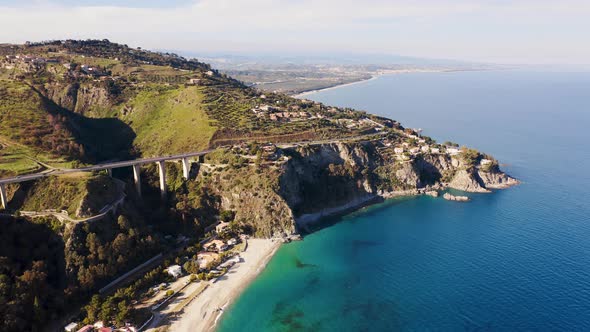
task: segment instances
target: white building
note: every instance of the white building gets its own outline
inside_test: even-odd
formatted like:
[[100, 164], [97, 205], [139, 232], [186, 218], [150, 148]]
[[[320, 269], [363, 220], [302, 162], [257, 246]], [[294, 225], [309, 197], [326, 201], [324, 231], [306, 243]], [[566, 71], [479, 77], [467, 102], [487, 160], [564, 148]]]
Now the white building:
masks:
[[430, 149], [431, 153], [438, 153], [436, 154], [440, 153], [440, 149], [438, 148], [432, 148]]
[[421, 151], [424, 152], [428, 152], [430, 150], [429, 146], [425, 145], [421, 147]]
[[492, 163], [492, 160], [486, 159], [482, 159], [480, 163], [482, 165], [487, 165]]
[[64, 327], [64, 329], [66, 332], [70, 332], [75, 331], [77, 326], [78, 326], [78, 324], [74, 322], [72, 322], [70, 323]]
[[167, 273], [175, 278], [178, 278], [183, 275], [182, 269], [180, 265], [173, 265], [169, 267], [168, 266]]
[[398, 154], [402, 154], [404, 152], [404, 148], [402, 147], [395, 147], [394, 150], [395, 153]]
[[446, 151], [451, 155], [456, 155], [460, 153], [461, 152], [460, 149], [452, 147], [447, 147]]
[[420, 150], [420, 148], [416, 147], [412, 147], [414, 148], [410, 148], [409, 151], [409, 152], [413, 154], [417, 154]]

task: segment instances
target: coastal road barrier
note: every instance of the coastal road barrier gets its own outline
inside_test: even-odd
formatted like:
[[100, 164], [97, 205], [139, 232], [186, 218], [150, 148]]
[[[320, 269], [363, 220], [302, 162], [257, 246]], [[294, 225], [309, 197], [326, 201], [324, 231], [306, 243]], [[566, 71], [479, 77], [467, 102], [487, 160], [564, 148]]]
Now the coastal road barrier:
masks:
[[103, 294], [107, 292], [129, 277], [133, 275], [148, 266], [161, 259], [162, 259], [163, 255], [164, 254], [160, 253], [147, 261], [134, 268], [116, 279], [104, 287], [99, 290], [99, 294]]
[[180, 289], [179, 289], [175, 291], [174, 292], [173, 294], [167, 297], [152, 307], [152, 311], [154, 310], [158, 310], [164, 305], [171, 299], [178, 296], [181, 292], [191, 284], [191, 282], [184, 284]]
[[170, 313], [171, 315], [175, 315], [179, 313], [198, 296], [203, 293], [204, 290], [208, 288], [210, 284], [208, 282], [202, 281], [201, 281], [198, 289], [196, 290], [180, 303], [175, 307], [174, 307]]
[[144, 323], [143, 322], [142, 326], [137, 329], [138, 332], [140, 332], [150, 324], [151, 322], [151, 321], [156, 317], [152, 314], [150, 318]]

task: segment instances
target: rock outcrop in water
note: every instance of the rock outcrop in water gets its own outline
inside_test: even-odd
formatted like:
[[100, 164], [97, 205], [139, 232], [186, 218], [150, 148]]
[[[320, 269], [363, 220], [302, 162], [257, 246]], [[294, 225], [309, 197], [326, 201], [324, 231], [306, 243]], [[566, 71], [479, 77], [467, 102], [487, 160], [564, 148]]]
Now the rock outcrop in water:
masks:
[[470, 198], [466, 196], [463, 196], [453, 195], [449, 193], [445, 193], [443, 196], [443, 198], [447, 200], [454, 201], [466, 202], [470, 200]]

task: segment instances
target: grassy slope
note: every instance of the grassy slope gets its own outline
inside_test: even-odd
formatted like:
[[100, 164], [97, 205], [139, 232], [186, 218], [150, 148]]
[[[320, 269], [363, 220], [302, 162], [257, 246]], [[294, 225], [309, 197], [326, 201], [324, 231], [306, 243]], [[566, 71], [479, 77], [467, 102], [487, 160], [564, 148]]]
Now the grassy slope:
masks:
[[30, 211], [39, 211], [48, 209], [67, 210], [70, 215], [74, 217], [82, 199], [91, 198], [91, 201], [87, 202], [94, 213], [97, 213], [101, 208], [110, 203], [115, 199], [118, 191], [116, 185], [112, 179], [105, 175], [94, 175], [87, 173], [77, 173], [67, 176], [53, 177], [49, 177], [36, 181], [28, 191], [21, 210]]
[[[66, 121], [75, 131], [77, 143], [84, 145], [84, 159], [72, 154], [57, 154], [47, 147], [32, 144], [36, 151], [50, 155], [67, 156], [71, 159], [80, 159], [87, 163], [95, 163], [103, 160], [128, 159], [140, 155], [149, 156], [200, 150], [208, 147], [234, 143], [244, 139], [283, 142], [357, 135], [352, 131], [325, 120], [314, 119], [292, 122], [278, 122], [257, 118], [250, 108], [266, 104], [278, 105], [286, 109], [296, 104], [312, 114], [317, 112], [316, 108], [283, 95], [267, 94], [267, 98], [260, 98], [261, 93], [223, 75], [208, 73], [210, 66], [196, 62], [154, 53], [129, 49], [125, 46], [94, 41], [90, 42], [74, 42], [70, 45], [26, 47], [16, 51], [0, 48], [4, 52], [19, 54], [34, 54], [47, 57], [58, 57], [62, 63], [68, 62], [98, 66], [111, 73], [111, 77], [99, 79], [84, 76], [76, 70], [67, 74], [62, 64], [52, 64], [37, 72], [19, 72], [21, 78], [62, 106], [57, 112], [66, 115]], [[12, 165], [3, 167], [20, 172], [34, 170], [35, 165], [15, 151], [5, 148], [15, 158]], [[30, 111], [37, 109], [43, 114], [43, 100], [26, 107]], [[185, 86], [189, 78], [199, 78], [199, 86]], [[19, 132], [27, 127], [22, 121], [13, 125]], [[15, 141], [0, 131], [0, 139]], [[7, 70], [0, 70], [0, 78], [7, 75]], [[25, 85], [16, 80], [9, 84]]]
[[[68, 150], [67, 146], [75, 143], [72, 134], [60, 125], [51, 125], [48, 106], [36, 92], [25, 84], [15, 81], [0, 80], [0, 143], [3, 147], [0, 151], [0, 173], [13, 174], [34, 171], [41, 166], [33, 160], [38, 160], [45, 163], [63, 165], [67, 163]], [[63, 150], [57, 146], [64, 146]]]
[[154, 87], [150, 89], [146, 89], [130, 100], [131, 112], [123, 117], [130, 125], [137, 134], [134, 144], [139, 147], [143, 155], [160, 155], [192, 151], [196, 151], [207, 148], [208, 144], [216, 129], [212, 124], [202, 107], [202, 93], [195, 87], [183, 87], [167, 89]]

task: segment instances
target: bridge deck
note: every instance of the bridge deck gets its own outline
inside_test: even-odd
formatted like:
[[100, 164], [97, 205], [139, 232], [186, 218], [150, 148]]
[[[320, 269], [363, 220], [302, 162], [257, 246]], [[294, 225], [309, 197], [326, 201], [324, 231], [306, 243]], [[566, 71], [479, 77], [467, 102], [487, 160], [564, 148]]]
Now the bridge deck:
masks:
[[111, 162], [73, 169], [66, 169], [54, 170], [38, 173], [0, 179], [0, 185], [30, 181], [45, 177], [65, 174], [79, 172], [87, 172], [118, 168], [127, 167], [171, 160], [178, 160], [186, 158], [201, 156], [205, 155], [213, 151], [212, 149], [202, 151], [187, 153], [176, 155], [156, 157], [123, 161]]

